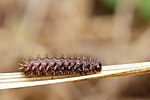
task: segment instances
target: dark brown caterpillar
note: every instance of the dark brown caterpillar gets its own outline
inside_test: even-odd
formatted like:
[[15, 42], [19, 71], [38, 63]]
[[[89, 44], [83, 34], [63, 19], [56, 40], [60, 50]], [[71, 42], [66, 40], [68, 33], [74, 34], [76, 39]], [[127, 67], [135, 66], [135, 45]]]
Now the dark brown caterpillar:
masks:
[[55, 54], [53, 57], [49, 57], [47, 56], [43, 58], [39, 57], [38, 57], [35, 59], [26, 59], [21, 63], [19, 63], [20, 67], [19, 68], [23, 74], [30, 77], [39, 76], [57, 75], [62, 75], [75, 74], [79, 74], [81, 75], [86, 74], [91, 72], [95, 74], [96, 72], [100, 72], [102, 68], [102, 64], [96, 59], [94, 59], [90, 57], [86, 57], [82, 56], [83, 57], [76, 56], [76, 55], [72, 57], [69, 55], [66, 57], [65, 57], [62, 55], [61, 57], [57, 57]]

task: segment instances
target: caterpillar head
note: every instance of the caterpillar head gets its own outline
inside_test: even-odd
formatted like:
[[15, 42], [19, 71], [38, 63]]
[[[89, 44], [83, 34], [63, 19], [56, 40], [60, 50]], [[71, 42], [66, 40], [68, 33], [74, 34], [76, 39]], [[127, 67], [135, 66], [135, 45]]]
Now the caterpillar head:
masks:
[[101, 66], [103, 65], [99, 62], [96, 62], [95, 70], [98, 72], [100, 72], [102, 68]]

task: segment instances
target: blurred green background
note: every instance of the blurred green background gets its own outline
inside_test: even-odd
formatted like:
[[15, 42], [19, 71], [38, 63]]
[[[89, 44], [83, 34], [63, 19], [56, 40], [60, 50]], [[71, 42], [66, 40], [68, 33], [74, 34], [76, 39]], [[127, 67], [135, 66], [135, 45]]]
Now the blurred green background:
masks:
[[[145, 20], [149, 20], [150, 18], [150, 9], [149, 11], [150, 7], [150, 0], [136, 0], [137, 4], [136, 9], [135, 7], [137, 17], [142, 19]], [[120, 2], [120, 0], [99, 0], [99, 2], [102, 2], [107, 6], [114, 10], [115, 10], [115, 9], [117, 6], [118, 2]]]
[[[18, 67], [18, 63], [24, 58], [31, 56], [36, 57], [39, 53], [43, 56], [47, 53], [51, 54], [53, 53], [76, 54], [80, 54], [97, 57], [104, 65], [115, 64], [130, 63], [141, 62], [150, 60], [150, 26], [149, 22], [150, 18], [150, 0], [0, 0], [0, 71], [1, 73], [8, 72], [16, 72]], [[150, 100], [150, 74], [146, 74], [144, 75], [129, 76], [114, 78], [100, 79], [84, 81], [80, 82], [59, 84], [25, 88], [15, 89], [0, 91], [0, 100], [61, 100], [130, 100]]]

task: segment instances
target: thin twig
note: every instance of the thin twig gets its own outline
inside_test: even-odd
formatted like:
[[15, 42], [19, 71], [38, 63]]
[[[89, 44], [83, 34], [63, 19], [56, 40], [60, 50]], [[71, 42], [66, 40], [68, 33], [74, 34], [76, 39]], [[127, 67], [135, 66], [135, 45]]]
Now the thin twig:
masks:
[[69, 78], [65, 78], [69, 76], [56, 76], [38, 77], [28, 78], [23, 75], [19, 72], [7, 73], [0, 73], [0, 89], [5, 89], [16, 88], [23, 87], [36, 86], [40, 85], [53, 84], [67, 82], [79, 81], [83, 80], [99, 78], [104, 78], [120, 76], [124, 76], [128, 75], [133, 74], [147, 73], [150, 72], [150, 62], [144, 62], [140, 63], [124, 64], [117, 65], [113, 65], [105, 66], [102, 67], [102, 71], [99, 73], [90, 75], [82, 76], [78, 75], [74, 76], [70, 75]]

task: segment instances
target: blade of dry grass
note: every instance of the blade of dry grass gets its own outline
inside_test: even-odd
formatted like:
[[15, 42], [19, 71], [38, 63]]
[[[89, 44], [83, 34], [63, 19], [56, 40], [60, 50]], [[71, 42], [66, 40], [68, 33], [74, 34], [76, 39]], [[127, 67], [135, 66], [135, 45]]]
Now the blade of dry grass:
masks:
[[19, 72], [7, 73], [0, 73], [0, 89], [5, 89], [16, 88], [25, 87], [34, 86], [50, 84], [62, 83], [67, 82], [71, 82], [85, 80], [99, 78], [106, 78], [120, 76], [124, 76], [128, 75], [133, 74], [147, 73], [150, 72], [150, 62], [144, 62], [140, 63], [124, 64], [117, 65], [113, 65], [105, 66], [102, 67], [102, 71], [99, 73], [91, 75], [81, 76], [80, 75], [74, 76], [70, 75], [69, 79], [68, 76], [62, 75], [64, 76], [56, 76], [38, 77], [28, 78], [24, 76]]

